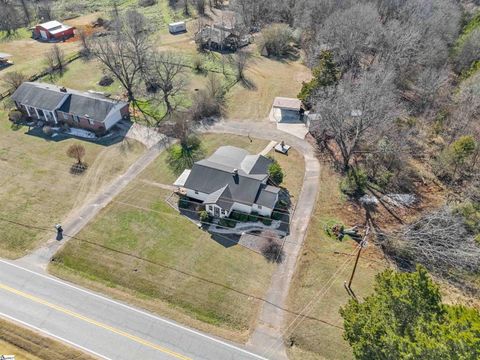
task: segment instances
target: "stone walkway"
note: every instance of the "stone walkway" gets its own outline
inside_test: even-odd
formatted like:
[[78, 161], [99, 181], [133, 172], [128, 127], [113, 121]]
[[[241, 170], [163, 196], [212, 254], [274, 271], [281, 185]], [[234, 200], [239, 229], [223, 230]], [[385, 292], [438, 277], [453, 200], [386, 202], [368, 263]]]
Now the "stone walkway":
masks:
[[273, 149], [278, 142], [276, 141], [270, 141], [270, 143], [258, 154], [265, 156], [267, 156], [269, 152]]

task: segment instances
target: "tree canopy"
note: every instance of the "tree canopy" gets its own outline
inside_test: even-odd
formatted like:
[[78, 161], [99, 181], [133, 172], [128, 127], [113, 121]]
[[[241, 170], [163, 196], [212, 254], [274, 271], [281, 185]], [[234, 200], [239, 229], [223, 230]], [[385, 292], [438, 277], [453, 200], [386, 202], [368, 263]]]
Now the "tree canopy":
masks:
[[374, 293], [366, 298], [362, 303], [352, 300], [339, 311], [344, 319], [345, 337], [352, 347], [355, 358], [364, 360], [385, 359], [472, 359], [478, 359], [480, 355], [480, 313], [475, 309], [443, 304], [438, 286], [434, 284], [424, 267], [418, 267], [414, 273], [402, 273], [391, 270], [387, 270], [376, 277]]

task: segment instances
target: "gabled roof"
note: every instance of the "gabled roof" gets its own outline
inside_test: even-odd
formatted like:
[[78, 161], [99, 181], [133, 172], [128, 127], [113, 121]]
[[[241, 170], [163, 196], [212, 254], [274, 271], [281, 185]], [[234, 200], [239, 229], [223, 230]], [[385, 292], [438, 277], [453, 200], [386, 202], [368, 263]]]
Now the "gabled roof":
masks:
[[86, 115], [91, 119], [102, 122], [113, 109], [119, 108], [128, 104], [125, 102], [120, 102], [98, 95], [91, 94], [63, 88], [50, 84], [33, 82], [23, 82], [20, 86], [12, 95], [12, 99], [23, 104], [51, 111], [57, 110], [83, 117]]
[[12, 95], [12, 99], [20, 103], [34, 107], [51, 111], [55, 110], [66, 95], [66, 94], [59, 91], [57, 87], [47, 84], [28, 82], [23, 82]]
[[277, 199], [278, 194], [280, 190], [278, 187], [275, 187], [267, 185], [268, 186], [262, 186], [262, 187], [259, 192], [257, 198], [255, 202], [256, 204], [267, 207], [273, 209], [275, 206]]
[[52, 34], [55, 34], [72, 28], [71, 26], [65, 25], [55, 20], [47, 22], [37, 25], [47, 30]]
[[274, 100], [273, 107], [283, 108], [284, 109], [295, 110], [299, 111], [301, 107], [301, 102], [299, 99], [293, 98], [280, 97], [276, 97]]
[[231, 146], [225, 146], [218, 148], [213, 155], [206, 159], [196, 162], [193, 166], [189, 175], [184, 184], [184, 188], [195, 190], [209, 195], [204, 202], [212, 204], [214, 203], [225, 209], [230, 209], [231, 205], [235, 202], [251, 205], [258, 199], [260, 190], [264, 189], [264, 193], [260, 198], [264, 203], [265, 207], [271, 204], [270, 193], [275, 193], [274, 187], [266, 187], [263, 183], [268, 177], [268, 168], [273, 161], [261, 155], [251, 155], [245, 150]]

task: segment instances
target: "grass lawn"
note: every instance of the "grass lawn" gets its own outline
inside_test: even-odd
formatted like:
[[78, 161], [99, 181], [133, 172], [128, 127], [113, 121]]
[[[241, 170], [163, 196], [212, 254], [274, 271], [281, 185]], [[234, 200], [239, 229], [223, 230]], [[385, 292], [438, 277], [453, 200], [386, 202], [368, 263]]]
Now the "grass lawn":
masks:
[[[342, 282], [349, 279], [353, 266], [354, 256], [349, 255], [355, 250], [356, 243], [349, 239], [345, 239], [341, 242], [328, 236], [323, 229], [325, 224], [332, 225], [336, 223], [343, 223], [347, 226], [353, 225], [354, 219], [346, 201], [344, 201], [338, 186], [339, 176], [326, 165], [322, 168], [320, 184], [320, 191], [315, 212], [310, 223], [303, 251], [300, 257], [290, 292], [288, 309], [299, 312], [314, 298], [315, 302], [308, 315], [328, 322], [337, 326], [343, 327], [343, 321], [339, 313], [339, 308], [347, 302], [349, 298]], [[288, 349], [290, 359], [348, 359], [353, 358], [349, 345], [343, 339], [343, 330], [314, 320], [304, 319], [299, 325], [288, 332], [285, 337], [287, 344], [294, 344]], [[352, 287], [359, 298], [368, 294], [372, 289], [374, 276], [385, 268], [385, 264], [370, 245], [363, 251]], [[335, 276], [332, 287], [322, 296], [320, 293], [329, 279], [341, 266], [348, 259], [352, 260], [346, 268]], [[288, 319], [289, 323], [294, 320], [293, 316]]]
[[103, 69], [99, 61], [95, 60], [84, 61], [82, 58], [69, 64], [62, 75], [58, 74], [44, 77], [41, 81], [51, 83], [80, 91], [86, 91], [90, 90], [103, 92], [111, 94], [115, 96], [120, 96], [124, 91], [119, 82], [115, 80], [111, 85], [104, 87], [97, 84], [104, 74]]
[[94, 358], [80, 351], [57, 341], [15, 324], [6, 320], [0, 319], [0, 354], [7, 355], [15, 355], [15, 360], [68, 360], [72, 359], [81, 360], [93, 360]]
[[[46, 68], [45, 56], [51, 49], [55, 45], [52, 43], [45, 43], [34, 40], [30, 38], [21, 38], [0, 42], [0, 51], [13, 55], [11, 59], [15, 65], [10, 66], [7, 68], [0, 70], [0, 93], [8, 89], [2, 80], [7, 73], [14, 71], [20, 72], [30, 76], [40, 72]], [[67, 55], [71, 54], [79, 50], [79, 46], [78, 42], [56, 43], [63, 51]]]
[[[149, 168], [96, 217], [94, 221], [77, 235], [79, 240], [73, 239], [57, 254], [49, 269], [56, 275], [139, 305], [166, 316], [221, 336], [240, 341], [246, 340], [260, 303], [257, 297], [263, 297], [275, 265], [270, 264], [260, 255], [239, 246], [226, 247], [212, 239], [208, 233], [201, 230], [186, 218], [180, 215], [166, 203], [165, 198], [169, 193], [141, 180], [165, 183], [169, 184], [175, 179], [175, 175], [166, 170], [165, 155], [161, 155]], [[207, 134], [202, 136], [205, 153], [210, 154], [220, 145], [242, 146], [253, 153], [260, 151], [269, 142], [230, 135]]]
[[290, 195], [292, 203], [295, 204], [299, 195], [303, 182], [305, 170], [305, 164], [303, 156], [297, 150], [292, 148], [289, 151], [287, 156], [278, 153], [272, 150], [268, 155], [274, 158], [279, 164], [283, 170], [284, 174], [284, 178], [283, 183], [279, 186], [286, 188]]
[[[0, 198], [0, 217], [26, 225], [50, 228], [64, 219], [70, 211], [80, 206], [84, 201], [117, 176], [125, 171], [128, 167], [144, 150], [144, 146], [132, 140], [107, 147], [75, 139], [70, 139], [57, 142], [47, 140], [43, 138], [26, 134], [28, 128], [12, 129], [5, 112], [0, 111]], [[52, 233], [2, 222], [2, 235], [0, 241], [0, 256], [12, 258], [20, 257], [41, 244]], [[69, 171], [74, 160], [67, 157], [66, 150], [72, 143], [81, 143], [86, 149], [85, 160], [90, 168], [82, 175], [72, 175]]]
[[227, 105], [227, 118], [234, 120], [253, 120], [266, 119], [271, 108], [274, 98], [278, 96], [289, 97], [296, 97], [302, 86], [302, 82], [311, 79], [310, 70], [301, 63], [301, 60], [293, 61], [282, 61], [271, 59], [257, 55], [252, 58], [250, 67], [246, 70], [246, 78], [253, 84], [254, 88], [250, 89], [239, 83], [232, 88], [227, 96], [228, 100]]

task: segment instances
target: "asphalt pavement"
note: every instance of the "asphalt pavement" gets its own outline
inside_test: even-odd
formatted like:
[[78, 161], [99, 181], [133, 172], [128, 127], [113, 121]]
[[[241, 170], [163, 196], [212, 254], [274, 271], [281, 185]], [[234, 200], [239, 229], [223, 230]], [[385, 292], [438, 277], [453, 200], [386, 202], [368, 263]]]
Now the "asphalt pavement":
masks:
[[0, 316], [36, 330], [90, 353], [102, 359], [123, 360], [140, 359], [151, 360], [160, 359], [243, 360], [264, 358], [245, 349], [239, 345], [233, 344], [125, 304], [38, 272], [25, 268], [11, 261], [0, 260]]

